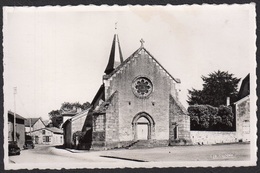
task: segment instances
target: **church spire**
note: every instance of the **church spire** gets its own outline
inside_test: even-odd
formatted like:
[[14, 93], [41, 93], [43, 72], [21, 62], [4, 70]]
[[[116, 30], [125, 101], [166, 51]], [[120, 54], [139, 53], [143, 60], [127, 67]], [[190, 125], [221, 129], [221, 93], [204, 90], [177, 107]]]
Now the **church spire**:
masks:
[[[106, 74], [110, 74], [113, 70], [123, 62], [123, 58], [121, 49], [119, 40], [118, 35], [119, 34], [114, 34], [114, 36], [113, 40], [110, 54], [108, 63], [106, 68], [105, 71]], [[117, 25], [116, 27], [117, 22], [116, 24], [115, 22], [115, 30], [117, 30]]]

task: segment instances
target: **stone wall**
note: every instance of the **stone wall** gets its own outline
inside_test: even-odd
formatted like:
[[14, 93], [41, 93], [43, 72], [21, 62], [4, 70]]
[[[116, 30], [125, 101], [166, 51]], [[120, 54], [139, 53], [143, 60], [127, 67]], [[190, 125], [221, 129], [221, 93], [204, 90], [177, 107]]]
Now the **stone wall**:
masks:
[[77, 116], [76, 114], [71, 120], [72, 126], [72, 134], [78, 131], [82, 131], [83, 127], [85, 123], [85, 122], [88, 112], [84, 112], [84, 113]]
[[105, 147], [106, 131], [105, 133], [106, 126], [107, 126], [105, 122], [106, 122], [106, 115], [104, 114], [101, 114], [97, 115], [92, 115], [92, 125], [93, 129], [92, 136], [92, 142], [91, 149], [94, 150], [98, 150]]
[[177, 131], [178, 135], [178, 138], [183, 139], [185, 139], [187, 142], [190, 141], [190, 117], [187, 115], [179, 115], [178, 118], [178, 133]]
[[169, 127], [170, 132], [169, 135], [169, 141], [170, 145], [177, 145], [181, 142], [183, 142], [185, 144], [189, 144], [190, 142], [190, 117], [183, 112], [182, 108], [178, 105], [175, 99], [170, 94], [169, 104], [170, 102], [169, 108], [170, 106], [169, 111], [170, 116]]
[[236, 132], [231, 132], [207, 131], [190, 131], [190, 133], [192, 144], [197, 145], [217, 144], [225, 143], [229, 143], [238, 142], [237, 138], [236, 137]]
[[236, 126], [237, 136], [238, 140], [242, 142], [246, 141], [250, 141], [250, 98], [251, 97], [247, 96], [237, 102], [236, 103]]

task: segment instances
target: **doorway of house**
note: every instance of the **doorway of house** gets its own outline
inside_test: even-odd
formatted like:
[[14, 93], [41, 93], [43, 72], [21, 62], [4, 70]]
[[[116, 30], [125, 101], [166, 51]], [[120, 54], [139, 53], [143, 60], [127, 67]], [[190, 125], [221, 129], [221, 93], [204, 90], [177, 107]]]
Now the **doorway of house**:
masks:
[[35, 144], [39, 144], [39, 137], [37, 136], [35, 136]]

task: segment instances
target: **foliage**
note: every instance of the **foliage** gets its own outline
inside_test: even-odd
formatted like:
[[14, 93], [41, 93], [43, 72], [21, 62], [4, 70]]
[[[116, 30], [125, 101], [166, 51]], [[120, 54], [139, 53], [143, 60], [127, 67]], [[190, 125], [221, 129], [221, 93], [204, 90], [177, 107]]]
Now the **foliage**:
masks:
[[69, 111], [73, 109], [76, 109], [80, 108], [81, 110], [85, 110], [90, 107], [90, 103], [88, 102], [84, 102], [86, 103], [81, 104], [78, 102], [73, 103], [65, 102], [63, 103], [62, 104], [60, 110], [67, 111]]
[[59, 128], [63, 121], [62, 113], [64, 112], [68, 112], [74, 109], [76, 109], [80, 108], [81, 110], [85, 110], [89, 108], [91, 106], [89, 102], [84, 102], [86, 103], [81, 104], [78, 102], [73, 103], [65, 102], [63, 102], [59, 110], [53, 110], [50, 112], [49, 113], [50, 120], [52, 121], [52, 126]]
[[237, 86], [240, 80], [227, 72], [219, 71], [211, 73], [207, 77], [203, 76], [201, 77], [204, 83], [203, 85], [203, 89], [201, 90], [197, 90], [193, 88], [192, 90], [188, 90], [189, 95], [188, 100], [189, 105], [193, 105], [197, 104], [202, 105], [209, 105], [217, 107], [221, 105], [225, 105], [226, 103], [226, 98], [230, 96], [231, 102], [236, 101], [238, 92], [237, 91]]
[[63, 118], [61, 114], [61, 111], [59, 110], [52, 110], [49, 114], [50, 119], [52, 122], [52, 126], [59, 128], [62, 122], [63, 122]]
[[231, 128], [233, 125], [234, 118], [231, 107], [229, 107], [221, 105], [218, 109], [218, 116], [221, 117], [221, 121], [222, 119], [221, 124], [222, 122], [221, 130], [228, 130], [230, 126]]
[[190, 126], [191, 130], [196, 130], [217, 131], [230, 131], [235, 130], [233, 124], [234, 118], [231, 107], [225, 106], [222, 105], [217, 108], [209, 105], [190, 105], [188, 109], [189, 114], [191, 122], [190, 121]]

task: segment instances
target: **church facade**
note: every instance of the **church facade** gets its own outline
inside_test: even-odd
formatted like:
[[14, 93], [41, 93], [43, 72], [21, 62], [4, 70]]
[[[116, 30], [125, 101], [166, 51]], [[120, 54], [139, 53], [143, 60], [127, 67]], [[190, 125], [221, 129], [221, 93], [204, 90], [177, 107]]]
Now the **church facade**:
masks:
[[144, 147], [155, 146], [162, 146], [186, 144], [190, 142], [190, 120], [187, 112], [178, 99], [178, 87], [180, 80], [174, 77], [146, 50], [141, 41], [141, 47], [136, 50], [131, 56], [124, 60], [122, 54], [117, 33], [115, 33], [108, 62], [103, 79], [103, 83], [100, 87], [91, 104], [92, 108], [87, 117], [91, 117], [92, 122], [91, 149], [109, 149], [125, 147], [131, 147], [137, 145]]

